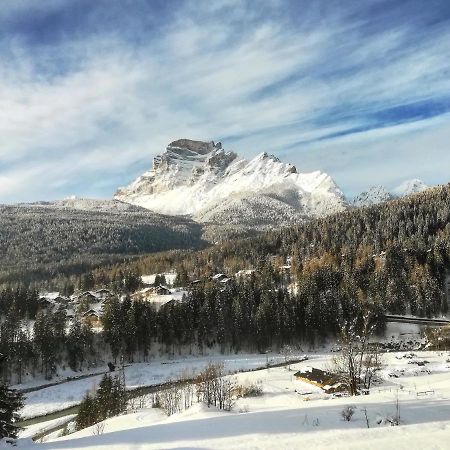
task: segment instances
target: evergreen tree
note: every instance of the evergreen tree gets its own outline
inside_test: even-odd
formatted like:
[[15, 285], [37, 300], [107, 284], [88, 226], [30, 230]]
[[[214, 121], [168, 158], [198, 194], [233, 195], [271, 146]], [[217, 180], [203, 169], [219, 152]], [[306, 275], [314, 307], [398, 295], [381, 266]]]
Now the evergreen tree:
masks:
[[98, 422], [99, 418], [95, 399], [88, 393], [87, 393], [80, 404], [79, 408], [78, 413], [75, 420], [76, 424], [76, 429], [80, 430], [90, 426]]
[[11, 389], [3, 383], [0, 383], [0, 439], [7, 437], [16, 439], [19, 428], [14, 424], [18, 419], [18, 412], [22, 407], [24, 403], [23, 394]]

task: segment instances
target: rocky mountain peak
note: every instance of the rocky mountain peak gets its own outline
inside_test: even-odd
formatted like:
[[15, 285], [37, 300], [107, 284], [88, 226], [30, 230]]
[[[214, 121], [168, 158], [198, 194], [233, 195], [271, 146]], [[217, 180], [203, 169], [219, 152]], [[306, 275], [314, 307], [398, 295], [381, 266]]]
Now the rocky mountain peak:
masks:
[[[319, 172], [300, 174], [293, 165], [281, 162], [277, 157], [264, 152], [249, 161], [240, 157], [234, 152], [225, 150], [220, 143], [197, 141], [186, 139], [180, 139], [170, 143], [162, 154], [154, 158], [152, 170], [145, 173], [127, 187], [119, 189], [115, 195], [116, 199], [166, 214], [175, 215], [192, 215], [199, 220], [215, 221], [218, 213], [224, 222], [245, 220], [245, 214], [260, 216], [263, 208], [265, 214], [273, 223], [277, 223], [277, 216], [288, 216], [296, 220], [310, 216], [320, 216], [345, 209], [345, 198], [330, 176]], [[227, 216], [236, 213], [240, 216], [231, 218]]]
[[180, 139], [170, 143], [167, 147], [167, 150], [170, 150], [175, 153], [182, 155], [190, 156], [190, 153], [195, 153], [201, 155], [205, 155], [211, 152], [216, 149], [222, 149], [222, 145], [219, 141], [216, 145], [213, 141], [208, 142], [192, 140], [188, 139]]

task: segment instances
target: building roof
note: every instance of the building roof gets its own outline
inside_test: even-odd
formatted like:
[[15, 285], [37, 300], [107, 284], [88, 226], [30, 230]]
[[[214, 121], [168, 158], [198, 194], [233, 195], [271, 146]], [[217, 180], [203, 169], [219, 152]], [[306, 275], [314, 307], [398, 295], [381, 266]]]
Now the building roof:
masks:
[[312, 367], [308, 367], [304, 369], [295, 373], [294, 376], [297, 378], [303, 378], [312, 381], [321, 385], [334, 385], [338, 380], [338, 375]]

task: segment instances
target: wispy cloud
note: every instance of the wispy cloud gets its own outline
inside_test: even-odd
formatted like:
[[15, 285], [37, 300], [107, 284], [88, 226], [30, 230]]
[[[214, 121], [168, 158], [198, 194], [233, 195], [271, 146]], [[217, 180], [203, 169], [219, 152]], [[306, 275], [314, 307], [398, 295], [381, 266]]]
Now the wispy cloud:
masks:
[[[417, 1], [402, 2], [402, 6], [383, 1], [357, 2], [331, 2], [267, 1], [223, 0], [214, 2], [145, 0], [108, 2], [6, 0], [0, 7], [0, 25], [5, 31], [0, 46], [0, 203], [62, 197], [72, 194], [110, 196], [118, 184], [125, 184], [149, 166], [152, 155], [161, 151], [169, 141], [181, 137], [222, 140], [226, 145], [250, 157], [263, 150], [274, 152], [305, 170], [320, 169], [329, 171], [350, 195], [372, 183], [392, 184], [403, 177], [418, 176], [429, 182], [444, 182], [448, 176], [438, 158], [446, 158], [450, 103], [450, 13], [446, 0], [436, 1], [426, 13]], [[435, 163], [426, 156], [432, 144]]]

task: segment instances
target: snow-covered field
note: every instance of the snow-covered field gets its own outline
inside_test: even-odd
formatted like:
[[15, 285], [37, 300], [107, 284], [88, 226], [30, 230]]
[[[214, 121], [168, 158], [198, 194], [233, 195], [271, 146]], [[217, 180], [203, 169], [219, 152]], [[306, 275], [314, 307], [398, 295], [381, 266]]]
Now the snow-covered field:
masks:
[[[276, 354], [263, 355], [258, 354], [214, 355], [200, 357], [190, 357], [168, 360], [154, 361], [147, 363], [136, 363], [125, 368], [127, 388], [131, 389], [141, 386], [157, 385], [179, 377], [183, 374], [199, 373], [210, 361], [223, 362], [225, 370], [229, 373], [265, 367], [268, 360], [272, 364], [284, 362], [284, 357]], [[19, 412], [24, 419], [43, 415], [71, 407], [80, 403], [86, 392], [93, 391], [103, 375], [99, 375], [53, 386], [26, 394], [26, 402], [24, 408]], [[299, 357], [304, 354], [291, 356], [293, 358]]]
[[[450, 449], [450, 361], [450, 354], [446, 352], [387, 353], [383, 357], [382, 382], [374, 386], [368, 396], [335, 398], [322, 392], [319, 388], [295, 379], [295, 371], [309, 366], [329, 368], [331, 355], [312, 355], [309, 360], [291, 366], [291, 370], [281, 367], [232, 375], [239, 384], [256, 383], [263, 387], [263, 397], [239, 399], [231, 412], [224, 412], [198, 404], [183, 412], [166, 418], [160, 410], [147, 409], [107, 420], [102, 435], [95, 435], [91, 428], [41, 444], [33, 444], [28, 440], [18, 441], [21, 448], [64, 449], [127, 449], [195, 448], [248, 449], [256, 448], [279, 449], [289, 448], [336, 449]], [[258, 356], [224, 360], [229, 369], [247, 366], [248, 368], [258, 364]], [[350, 422], [343, 421], [340, 412], [347, 405], [355, 406], [355, 414]], [[400, 412], [400, 426], [390, 426], [386, 419], [395, 416], [397, 398]], [[138, 367], [130, 369], [130, 385], [139, 384], [138, 378], [132, 379], [132, 375], [144, 377]], [[167, 371], [175, 374], [178, 363], [185, 367], [187, 361], [173, 363]], [[367, 428], [364, 410], [366, 410], [370, 428]], [[155, 376], [165, 375], [156, 371]]]

